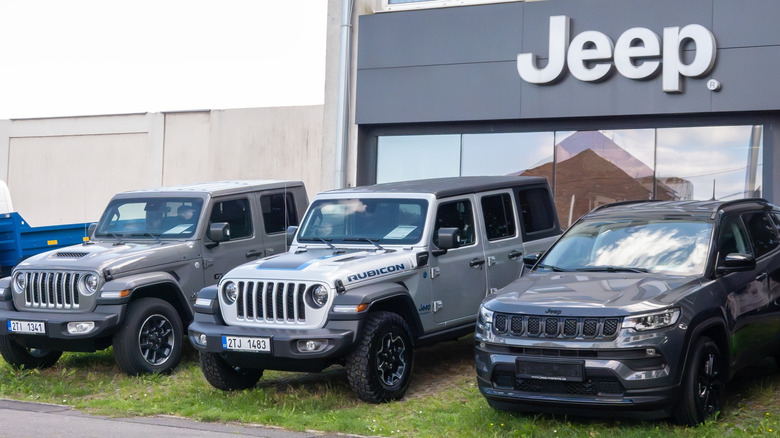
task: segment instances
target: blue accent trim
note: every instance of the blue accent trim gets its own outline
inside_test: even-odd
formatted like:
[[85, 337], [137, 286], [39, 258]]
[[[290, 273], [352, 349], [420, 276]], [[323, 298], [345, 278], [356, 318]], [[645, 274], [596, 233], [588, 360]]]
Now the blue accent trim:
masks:
[[[269, 260], [260, 264], [255, 268], [258, 270], [302, 270], [312, 264], [321, 260], [324, 260], [338, 256], [334, 254], [329, 255], [317, 258], [311, 259], [303, 263], [296, 265], [292, 263], [280, 263], [275, 259]], [[343, 255], [342, 253], [337, 255]], [[291, 262], [295, 262], [292, 259]]]

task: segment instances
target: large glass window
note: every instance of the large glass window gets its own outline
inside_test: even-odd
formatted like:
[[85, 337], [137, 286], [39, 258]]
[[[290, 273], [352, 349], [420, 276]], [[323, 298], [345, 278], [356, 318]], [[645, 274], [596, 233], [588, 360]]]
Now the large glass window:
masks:
[[387, 136], [379, 137], [377, 148], [377, 183], [427, 178], [455, 176], [459, 176], [460, 160], [460, 135], [395, 136]]
[[603, 204], [627, 200], [657, 199], [663, 200], [716, 198], [722, 200], [761, 196], [762, 176], [762, 126], [742, 125], [652, 129], [465, 134], [405, 136], [382, 136], [378, 138], [377, 182], [417, 179], [444, 176], [497, 175], [545, 176], [553, 188], [559, 219], [562, 226], [567, 227], [587, 212]]

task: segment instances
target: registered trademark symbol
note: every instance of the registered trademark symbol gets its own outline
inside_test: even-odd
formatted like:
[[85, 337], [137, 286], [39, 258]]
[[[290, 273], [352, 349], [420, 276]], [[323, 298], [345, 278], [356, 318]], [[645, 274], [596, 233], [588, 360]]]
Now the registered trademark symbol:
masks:
[[712, 91], [716, 91], [720, 90], [721, 86], [721, 84], [718, 80], [714, 79], [711, 79], [707, 81], [707, 88]]

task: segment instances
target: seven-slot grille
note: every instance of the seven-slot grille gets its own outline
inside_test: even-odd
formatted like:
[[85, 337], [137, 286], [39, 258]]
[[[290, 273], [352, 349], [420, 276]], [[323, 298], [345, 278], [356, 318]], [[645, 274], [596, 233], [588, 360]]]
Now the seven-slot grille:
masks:
[[574, 339], [612, 338], [617, 334], [620, 324], [620, 318], [576, 317], [524, 315], [511, 315], [498, 313], [494, 317], [493, 331], [498, 334], [507, 334], [520, 337], [557, 338]]
[[32, 308], [70, 309], [75, 310], [79, 308], [79, 299], [78, 284], [81, 274], [74, 272], [58, 272], [34, 271], [22, 273], [26, 277], [25, 300], [25, 306]]
[[305, 291], [310, 285], [303, 283], [287, 282], [237, 281], [238, 295], [236, 302], [236, 317], [240, 320], [270, 323], [304, 323], [306, 316], [304, 300]]

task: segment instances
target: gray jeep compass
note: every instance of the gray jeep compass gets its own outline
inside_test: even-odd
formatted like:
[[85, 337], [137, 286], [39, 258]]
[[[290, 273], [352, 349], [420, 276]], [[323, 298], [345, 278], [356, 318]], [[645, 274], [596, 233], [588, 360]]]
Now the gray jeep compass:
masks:
[[780, 357], [780, 210], [761, 198], [732, 201], [692, 201], [621, 203], [599, 208], [580, 219], [537, 261], [532, 271], [483, 300], [476, 330], [476, 365], [479, 388], [493, 408], [558, 413], [610, 415], [624, 413], [649, 419], [672, 415], [681, 423], [695, 425], [713, 417], [721, 408], [726, 381], [741, 369], [767, 356]]

